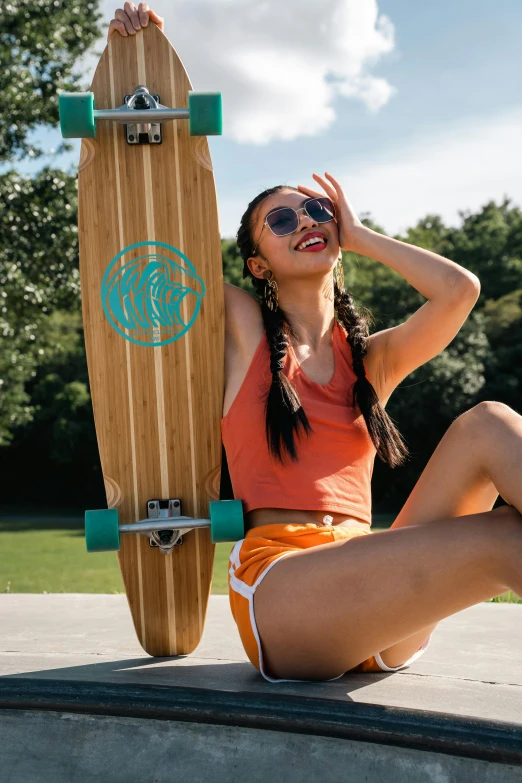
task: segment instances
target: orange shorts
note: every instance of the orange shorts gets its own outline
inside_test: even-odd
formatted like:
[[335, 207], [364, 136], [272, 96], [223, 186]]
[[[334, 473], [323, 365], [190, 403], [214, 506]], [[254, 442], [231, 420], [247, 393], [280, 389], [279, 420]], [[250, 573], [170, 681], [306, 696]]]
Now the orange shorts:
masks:
[[[273, 679], [264, 668], [262, 650], [254, 613], [254, 593], [264, 577], [278, 560], [299, 550], [336, 541], [350, 539], [356, 536], [371, 534], [371, 529], [365, 530], [359, 527], [347, 528], [329, 525], [319, 526], [312, 523], [302, 524], [284, 524], [279, 523], [256, 527], [248, 531], [245, 538], [238, 541], [232, 549], [229, 559], [229, 575], [228, 579], [230, 607], [248, 658], [265, 679], [271, 682], [304, 682], [301, 680]], [[408, 660], [400, 666], [392, 668], [384, 664], [379, 653], [364, 661], [349, 671], [354, 672], [370, 672], [397, 671], [408, 666], [420, 657], [427, 648], [431, 639], [431, 634], [419, 650]]]

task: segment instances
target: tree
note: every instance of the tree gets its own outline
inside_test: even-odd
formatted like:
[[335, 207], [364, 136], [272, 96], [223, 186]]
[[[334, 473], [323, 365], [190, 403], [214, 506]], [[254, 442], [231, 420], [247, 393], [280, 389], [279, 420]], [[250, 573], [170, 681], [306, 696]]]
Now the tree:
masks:
[[517, 289], [497, 299], [487, 299], [484, 305], [483, 312], [485, 320], [485, 327], [491, 347], [491, 358], [486, 386], [483, 390], [483, 399], [500, 399], [522, 415], [522, 285]]
[[481, 281], [481, 295], [477, 305], [483, 307], [487, 299], [497, 299], [522, 286], [522, 212], [518, 207], [510, 206], [510, 199], [506, 198], [499, 206], [490, 200], [478, 213], [460, 212], [463, 222], [461, 227], [450, 231], [450, 245], [452, 249], [452, 260], [475, 273]]
[[5, 446], [12, 442], [14, 430], [31, 422], [34, 408], [27, 393], [27, 385], [36, 375], [37, 367], [46, 361], [49, 349], [60, 350], [48, 330], [48, 319], [57, 311], [80, 312], [80, 300], [77, 231], [77, 194], [75, 177], [51, 168], [45, 168], [33, 179], [22, 176], [13, 171], [0, 175], [0, 202], [6, 206], [0, 213], [0, 446]]
[[1, 9], [0, 48], [0, 88], [3, 110], [0, 114], [0, 161], [15, 160], [27, 155], [34, 157], [41, 155], [43, 150], [28, 140], [28, 133], [39, 125], [56, 125], [58, 121], [58, 92], [63, 91], [75, 91], [80, 89], [81, 74], [74, 71], [76, 62], [101, 35], [100, 21], [102, 17], [98, 9], [99, 0], [85, 0], [81, 3], [72, 3], [67, 0], [6, 0]]
[[249, 278], [243, 278], [242, 274], [244, 263], [239, 253], [239, 250], [235, 239], [222, 239], [223, 270], [225, 280], [231, 284], [241, 288], [253, 295], [254, 291], [253, 287]]

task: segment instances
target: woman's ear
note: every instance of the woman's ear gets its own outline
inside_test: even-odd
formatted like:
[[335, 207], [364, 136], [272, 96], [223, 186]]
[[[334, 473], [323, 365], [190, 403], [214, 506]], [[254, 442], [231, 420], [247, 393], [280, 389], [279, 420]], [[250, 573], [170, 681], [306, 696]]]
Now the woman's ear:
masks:
[[258, 255], [255, 257], [249, 257], [247, 260], [247, 265], [250, 271], [254, 277], [261, 279], [263, 276], [264, 271], [268, 268], [259, 262], [263, 257]]

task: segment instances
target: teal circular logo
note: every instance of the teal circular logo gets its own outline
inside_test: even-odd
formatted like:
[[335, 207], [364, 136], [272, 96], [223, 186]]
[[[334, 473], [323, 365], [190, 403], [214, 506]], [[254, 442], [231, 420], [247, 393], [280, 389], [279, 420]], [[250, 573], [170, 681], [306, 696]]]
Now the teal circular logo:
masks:
[[112, 326], [122, 337], [136, 344], [156, 347], [167, 344], [182, 337], [191, 327], [198, 315], [205, 287], [188, 258], [176, 248], [158, 241], [143, 241], [125, 248], [112, 259], [103, 277], [101, 288], [102, 305], [106, 316]]

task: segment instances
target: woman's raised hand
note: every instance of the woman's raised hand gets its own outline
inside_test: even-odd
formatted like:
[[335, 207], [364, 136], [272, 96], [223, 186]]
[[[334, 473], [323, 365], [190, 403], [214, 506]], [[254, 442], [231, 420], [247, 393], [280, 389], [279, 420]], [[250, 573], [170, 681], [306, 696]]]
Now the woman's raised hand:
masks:
[[143, 27], [147, 26], [150, 20], [157, 25], [162, 32], [164, 28], [164, 18], [159, 16], [143, 2], [139, 3], [138, 8], [136, 8], [133, 2], [125, 2], [124, 9], [118, 8], [115, 12], [114, 18], [111, 20], [108, 32], [107, 40], [109, 40], [113, 33], [117, 32], [124, 36], [133, 35]]
[[[313, 177], [323, 189], [329, 198], [334, 202], [336, 209], [336, 217], [339, 233], [339, 245], [342, 250], [353, 250], [357, 235], [364, 227], [346, 196], [340, 183], [330, 174], [326, 172], [325, 175], [329, 181], [326, 180], [314, 173]], [[298, 185], [298, 190], [311, 197], [324, 197], [324, 194], [304, 186]]]

